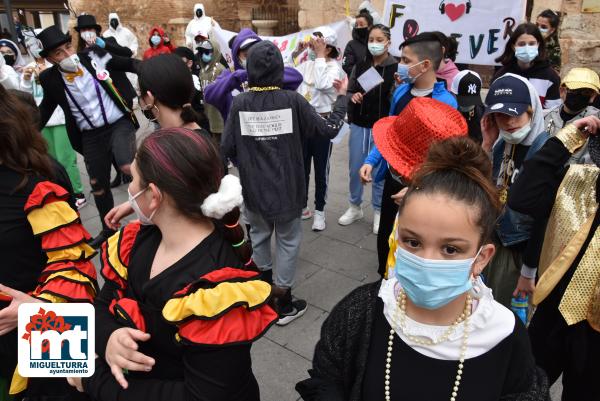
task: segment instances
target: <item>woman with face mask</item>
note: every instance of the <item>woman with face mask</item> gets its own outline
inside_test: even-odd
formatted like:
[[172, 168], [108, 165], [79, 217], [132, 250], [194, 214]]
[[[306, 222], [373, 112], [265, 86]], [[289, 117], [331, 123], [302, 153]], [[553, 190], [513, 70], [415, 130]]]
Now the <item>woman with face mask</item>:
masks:
[[[4, 87], [4, 89], [8, 90], [13, 89], [19, 89], [19, 79], [20, 81], [19, 75], [11, 66], [6, 64], [6, 58], [2, 55], [0, 55], [0, 85]], [[8, 57], [8, 58], [10, 62], [10, 57]]]
[[495, 79], [507, 73], [512, 73], [527, 78], [535, 88], [538, 94], [544, 109], [551, 109], [561, 104], [559, 88], [560, 86], [560, 77], [552, 67], [548, 59], [544, 39], [540, 31], [536, 25], [531, 23], [524, 23], [517, 26], [506, 45], [505, 51], [502, 56], [498, 57], [495, 61], [500, 63], [504, 66], [498, 70], [494, 76]]
[[323, 324], [320, 341], [316, 345], [310, 379], [298, 383], [296, 388], [305, 400], [381, 400], [388, 401], [411, 400], [472, 400], [485, 401], [514, 400], [547, 400], [549, 395], [544, 373], [535, 367], [525, 327], [511, 311], [494, 301], [491, 291], [479, 277], [496, 250], [490, 238], [500, 208], [491, 176], [490, 160], [476, 143], [464, 137], [448, 139], [432, 145], [424, 164], [412, 176], [411, 183], [400, 203], [396, 226], [397, 246], [394, 263], [388, 278], [356, 289], [336, 306]]
[[493, 166], [493, 178], [499, 192], [499, 197], [504, 209], [497, 226], [495, 239], [498, 244], [496, 255], [486, 274], [487, 283], [492, 289], [496, 300], [506, 306], [510, 305], [512, 296], [521, 275], [531, 277], [530, 268], [536, 266], [535, 260], [539, 255], [538, 236], [543, 234], [543, 221], [534, 221], [528, 216], [517, 213], [505, 206], [509, 190], [524, 165], [525, 160], [530, 159], [543, 145], [549, 136], [545, 129], [541, 104], [534, 88], [525, 78], [510, 73], [499, 78], [492, 83], [485, 101], [486, 109], [481, 125], [483, 139], [482, 146], [484, 150], [490, 153]]
[[158, 26], [152, 28], [149, 35], [149, 43], [150, 47], [144, 52], [143, 59], [145, 60], [158, 55], [171, 53], [174, 51], [174, 47], [170, 42], [162, 27]]
[[258, 279], [259, 274], [251, 258], [252, 250], [244, 239], [244, 232], [239, 222], [242, 189], [238, 178], [230, 175], [223, 178], [219, 153], [209, 139], [185, 128], [164, 128], [151, 134], [142, 141], [132, 165], [133, 180], [128, 187], [129, 201], [139, 219], [124, 227], [103, 245], [102, 255], [105, 284], [96, 302], [96, 351], [98, 355], [94, 376], [68, 380], [71, 384], [98, 401], [131, 400], [181, 401], [195, 399], [255, 401], [260, 400], [258, 384], [252, 372], [251, 344], [263, 335], [279, 316], [268, 304], [271, 294], [271, 285]]
[[[218, 42], [214, 40], [208, 39], [200, 44], [197, 55], [199, 68], [200, 68], [199, 77], [202, 96], [204, 96], [204, 89], [216, 80], [225, 69], [225, 66], [220, 62], [222, 55]], [[204, 102], [204, 110], [210, 126], [210, 131], [216, 143], [220, 144], [220, 140], [224, 125], [223, 118], [217, 108], [212, 105]]]
[[13, 41], [6, 39], [0, 39], [0, 53], [3, 57], [5, 61], [5, 64], [13, 68], [17, 73], [21, 73], [22, 69], [27, 65], [23, 57], [19, 48]]
[[[361, 206], [364, 187], [359, 174], [360, 169], [373, 146], [372, 128], [375, 122], [381, 118], [389, 115], [391, 94], [394, 89], [394, 74], [397, 70], [398, 63], [394, 57], [389, 54], [389, 48], [391, 44], [391, 36], [389, 28], [383, 25], [375, 25], [370, 30], [368, 38], [368, 55], [366, 60], [355, 65], [350, 76], [348, 91], [352, 96], [348, 109], [348, 117], [350, 124], [349, 155], [349, 208], [338, 220], [339, 224], [346, 226], [364, 217]], [[373, 232], [377, 234], [379, 227], [379, 222], [383, 185], [383, 181], [372, 182], [372, 191], [371, 200], [374, 214], [373, 225]], [[366, 93], [356, 79], [373, 67], [384, 81]]]
[[558, 34], [558, 29], [560, 22], [560, 15], [552, 10], [548, 9], [541, 12], [537, 17], [536, 24], [545, 40], [546, 50], [550, 64], [560, 75], [561, 63], [561, 49]]
[[370, 29], [373, 25], [373, 17], [366, 11], [358, 14], [355, 19], [355, 23], [352, 32], [352, 38], [344, 50], [342, 61], [342, 67], [348, 76], [350, 76], [353, 68], [356, 64], [364, 61], [368, 55], [367, 43]]

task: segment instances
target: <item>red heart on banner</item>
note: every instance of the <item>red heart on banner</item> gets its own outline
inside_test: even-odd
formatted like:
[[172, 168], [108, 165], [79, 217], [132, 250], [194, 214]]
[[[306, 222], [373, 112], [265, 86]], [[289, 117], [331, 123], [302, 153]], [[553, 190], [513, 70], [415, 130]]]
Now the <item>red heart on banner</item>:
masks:
[[445, 7], [445, 12], [451, 21], [455, 21], [464, 15], [466, 10], [466, 5], [464, 4], [446, 4]]

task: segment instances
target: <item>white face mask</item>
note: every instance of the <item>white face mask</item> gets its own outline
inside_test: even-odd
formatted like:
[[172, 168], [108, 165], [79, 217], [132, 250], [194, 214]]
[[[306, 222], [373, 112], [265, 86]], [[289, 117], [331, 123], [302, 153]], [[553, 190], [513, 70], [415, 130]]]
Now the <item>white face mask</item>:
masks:
[[64, 71], [73, 73], [78, 71], [80, 64], [80, 60], [77, 54], [73, 54], [59, 62], [59, 67]]
[[81, 33], [81, 38], [89, 45], [91, 45], [95, 43], [97, 37], [96, 32], [92, 31], [85, 31]]
[[136, 199], [149, 188], [147, 187], [143, 189], [136, 194], [132, 195], [128, 187], [128, 200], [136, 215], [138, 219], [142, 225], [154, 225], [152, 219], [156, 212], [156, 210], [153, 211], [150, 216], [147, 217], [141, 210], [137, 203]]
[[513, 145], [520, 144], [527, 136], [531, 130], [531, 124], [530, 122], [518, 130], [512, 133], [504, 130], [500, 129], [500, 135], [503, 140], [508, 143]]

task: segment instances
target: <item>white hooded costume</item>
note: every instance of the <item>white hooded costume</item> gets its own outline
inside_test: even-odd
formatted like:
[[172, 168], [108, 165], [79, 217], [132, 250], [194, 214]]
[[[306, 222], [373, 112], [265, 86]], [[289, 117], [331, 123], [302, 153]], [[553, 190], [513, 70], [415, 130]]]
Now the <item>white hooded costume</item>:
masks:
[[[189, 22], [186, 28], [185, 33], [186, 46], [191, 49], [195, 51], [195, 37], [199, 34], [210, 35], [212, 31], [215, 27], [220, 28], [219, 24], [211, 17], [206, 16], [204, 5], [200, 3], [194, 4], [194, 15], [193, 19]], [[202, 16], [200, 17], [197, 16], [197, 10], [202, 10]]]
[[[109, 28], [103, 34], [104, 37], [114, 37], [119, 45], [129, 48], [133, 53], [132, 57], [136, 58], [139, 45], [138, 40], [134, 33], [130, 30], [123, 26], [117, 13], [110, 13], [108, 19], [108, 24]], [[111, 26], [110, 21], [115, 18], [119, 23], [116, 29]]]

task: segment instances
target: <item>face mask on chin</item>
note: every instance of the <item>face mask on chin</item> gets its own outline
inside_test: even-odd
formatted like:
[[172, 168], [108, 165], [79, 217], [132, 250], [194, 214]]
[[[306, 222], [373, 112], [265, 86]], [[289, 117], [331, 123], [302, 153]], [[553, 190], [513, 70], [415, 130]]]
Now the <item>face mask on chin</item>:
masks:
[[523, 127], [516, 131], [511, 133], [502, 129], [499, 130], [500, 136], [506, 142], [510, 144], [516, 145], [521, 143], [527, 137], [531, 130], [531, 123], [529, 122]]

